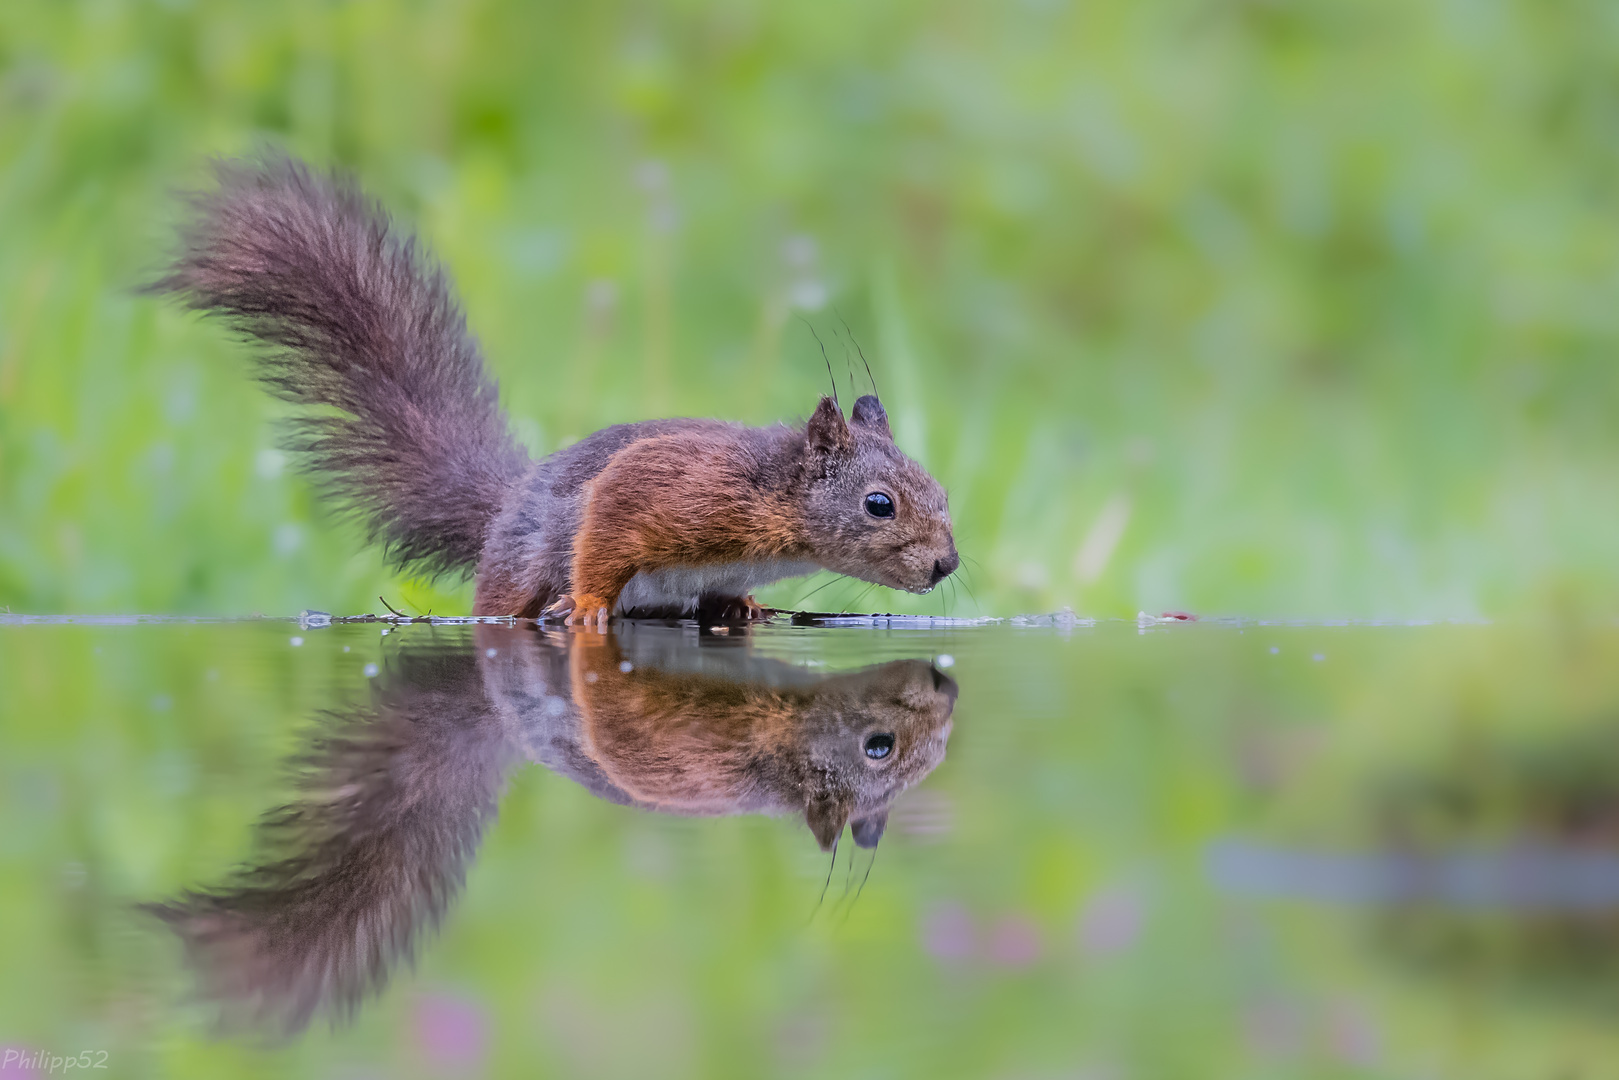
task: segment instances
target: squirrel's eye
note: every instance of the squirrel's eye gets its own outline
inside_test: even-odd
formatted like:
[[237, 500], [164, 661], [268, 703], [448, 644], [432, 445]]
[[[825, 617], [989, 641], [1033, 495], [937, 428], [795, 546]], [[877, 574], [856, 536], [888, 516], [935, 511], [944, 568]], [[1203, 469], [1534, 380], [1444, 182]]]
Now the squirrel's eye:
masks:
[[864, 745], [864, 752], [867, 757], [874, 760], [879, 760], [887, 757], [891, 753], [895, 742], [893, 734], [875, 734], [866, 739]]
[[865, 497], [865, 508], [868, 513], [877, 518], [892, 518], [895, 513], [893, 501], [887, 494], [880, 492], [872, 492]]

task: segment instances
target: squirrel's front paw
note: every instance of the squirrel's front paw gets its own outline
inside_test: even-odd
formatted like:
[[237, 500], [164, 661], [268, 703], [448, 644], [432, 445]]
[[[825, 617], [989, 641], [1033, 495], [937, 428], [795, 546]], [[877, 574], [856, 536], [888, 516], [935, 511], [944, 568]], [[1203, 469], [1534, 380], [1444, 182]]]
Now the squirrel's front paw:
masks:
[[567, 604], [564, 625], [589, 627], [593, 626], [604, 633], [611, 616], [611, 606], [602, 598], [589, 594], [582, 594], [576, 597], [563, 596], [553, 608]]
[[561, 619], [564, 625], [594, 626], [605, 631], [610, 615], [610, 606], [602, 598], [587, 594], [576, 596], [564, 594], [541, 612], [541, 619]]

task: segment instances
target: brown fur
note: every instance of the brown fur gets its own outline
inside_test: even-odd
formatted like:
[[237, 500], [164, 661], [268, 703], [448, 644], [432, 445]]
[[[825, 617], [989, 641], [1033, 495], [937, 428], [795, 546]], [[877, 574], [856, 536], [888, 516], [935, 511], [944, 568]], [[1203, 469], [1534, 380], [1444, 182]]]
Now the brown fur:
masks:
[[[707, 815], [769, 810], [802, 813], [823, 849], [830, 848], [849, 821], [870, 822], [874, 844], [893, 798], [935, 769], [944, 754], [956, 692], [954, 682], [923, 661], [898, 661], [843, 675], [786, 685], [635, 666], [624, 672], [615, 638], [607, 637], [605, 648], [573, 648], [570, 659], [584, 749], [609, 781], [638, 805], [678, 814]], [[860, 745], [864, 737], [877, 732], [894, 736], [893, 750], [882, 760], [867, 759]]]
[[811, 554], [789, 493], [757, 490], [754, 499], [737, 499], [736, 492], [750, 490], [750, 480], [732, 441], [701, 432], [657, 437], [637, 442], [618, 452], [587, 488], [583, 525], [576, 536], [570, 578], [578, 596], [576, 614], [586, 623], [611, 610], [620, 593], [638, 571], [676, 566], [697, 566], [774, 558], [802, 558]]

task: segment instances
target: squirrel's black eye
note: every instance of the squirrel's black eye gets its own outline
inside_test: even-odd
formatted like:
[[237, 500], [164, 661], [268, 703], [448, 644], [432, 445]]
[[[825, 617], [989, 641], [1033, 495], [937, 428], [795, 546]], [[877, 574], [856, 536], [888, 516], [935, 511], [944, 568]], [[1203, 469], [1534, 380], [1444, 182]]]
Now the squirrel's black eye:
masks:
[[865, 497], [865, 508], [868, 513], [877, 518], [892, 518], [895, 513], [893, 501], [887, 494], [880, 492], [872, 492]]
[[866, 739], [864, 745], [864, 751], [867, 757], [874, 760], [879, 760], [885, 758], [891, 753], [895, 742], [893, 734], [875, 734]]

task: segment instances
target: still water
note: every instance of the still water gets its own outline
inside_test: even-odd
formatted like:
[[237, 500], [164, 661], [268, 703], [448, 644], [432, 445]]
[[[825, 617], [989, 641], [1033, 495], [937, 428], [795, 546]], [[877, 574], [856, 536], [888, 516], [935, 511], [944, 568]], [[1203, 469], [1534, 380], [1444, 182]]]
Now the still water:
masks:
[[888, 621], [730, 629], [629, 623], [612, 635], [495, 624], [73, 623], [0, 618], [0, 1078], [72, 1071], [107, 1076], [993, 1077], [997, 1078], [1592, 1077], [1619, 1075], [1619, 627], [1087, 623], [1060, 616], [980, 625]]

